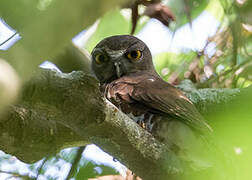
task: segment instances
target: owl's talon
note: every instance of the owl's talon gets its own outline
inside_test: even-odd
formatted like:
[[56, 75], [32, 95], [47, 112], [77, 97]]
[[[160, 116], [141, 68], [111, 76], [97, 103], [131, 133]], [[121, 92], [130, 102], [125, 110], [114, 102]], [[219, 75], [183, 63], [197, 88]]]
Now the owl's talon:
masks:
[[141, 127], [144, 129], [146, 129], [146, 127], [145, 123], [141, 123]]

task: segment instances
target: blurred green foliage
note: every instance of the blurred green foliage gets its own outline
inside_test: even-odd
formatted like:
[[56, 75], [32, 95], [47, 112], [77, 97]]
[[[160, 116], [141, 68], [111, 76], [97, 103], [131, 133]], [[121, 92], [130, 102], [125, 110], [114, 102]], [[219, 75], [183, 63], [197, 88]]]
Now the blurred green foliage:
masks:
[[26, 79], [30, 77], [34, 69], [45, 60], [48, 59], [52, 60], [71, 40], [77, 33], [91, 25], [95, 20], [104, 14], [108, 10], [120, 5], [122, 2], [126, 2], [128, 0], [75, 0], [74, 2], [66, 0], [1, 0], [0, 11], [0, 17], [9, 25], [13, 28], [21, 35], [22, 39], [20, 40], [6, 52], [0, 51], [0, 57], [4, 59], [10, 63], [20, 75], [21, 79]]
[[252, 105], [252, 86], [244, 89], [241, 94], [228, 104], [218, 106], [212, 108], [212, 113], [207, 116], [207, 119], [211, 120], [211, 124], [215, 129], [215, 141], [220, 148], [224, 150], [234, 167], [234, 174], [236, 175], [236, 179], [241, 180], [251, 179], [252, 177], [251, 167], [252, 155], [252, 142], [251, 138], [252, 134], [251, 128], [252, 130], [252, 115], [251, 111]]
[[[111, 11], [110, 11], [104, 15], [102, 19], [99, 20], [97, 28], [94, 34], [91, 36], [86, 44], [86, 46], [89, 52], [91, 52], [94, 47], [98, 42], [101, 39], [105, 37], [103, 36], [111, 36], [116, 34], [120, 35], [121, 34], [128, 34], [130, 30], [130, 20], [128, 20], [120, 13], [120, 9], [119, 8]], [[115, 28], [110, 28], [113, 27]]]
[[161, 53], [155, 56], [153, 60], [154, 60], [154, 64], [156, 69], [160, 76], [164, 78], [167, 81], [169, 81], [169, 79], [174, 72], [176, 72], [176, 77], [183, 79], [184, 75], [184, 74], [188, 68], [189, 63], [197, 57], [197, 53], [192, 51], [188, 52], [190, 53], [178, 53], [180, 54], [169, 52], [165, 53]]
[[165, 2], [171, 9], [174, 14], [175, 14], [176, 20], [176, 24], [175, 29], [176, 29], [192, 20], [197, 17], [199, 16], [209, 3], [209, 0], [169, 0]]
[[[130, 17], [125, 17], [119, 8], [114, 9], [108, 12], [100, 19], [99, 19], [97, 27], [94, 33], [88, 39], [87, 44], [86, 42], [85, 47], [90, 53], [92, 50], [99, 41], [104, 38], [109, 36], [116, 35], [129, 34], [132, 26]], [[146, 18], [141, 18], [141, 19], [136, 28], [135, 34], [136, 33], [146, 24], [147, 20]], [[124, 15], [126, 12], [129, 16], [130, 10], [129, 9], [127, 10], [123, 10], [125, 11]]]

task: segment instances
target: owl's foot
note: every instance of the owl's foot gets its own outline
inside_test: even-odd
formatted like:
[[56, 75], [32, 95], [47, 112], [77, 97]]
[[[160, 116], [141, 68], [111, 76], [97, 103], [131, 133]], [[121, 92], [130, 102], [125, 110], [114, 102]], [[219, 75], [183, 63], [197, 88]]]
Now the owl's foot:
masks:
[[152, 128], [152, 126], [150, 121], [147, 121], [144, 119], [142, 120], [137, 121], [137, 124], [141, 126], [141, 127], [149, 132], [151, 132]]
[[146, 126], [144, 122], [140, 122], [139, 125], [144, 129], [146, 129]]

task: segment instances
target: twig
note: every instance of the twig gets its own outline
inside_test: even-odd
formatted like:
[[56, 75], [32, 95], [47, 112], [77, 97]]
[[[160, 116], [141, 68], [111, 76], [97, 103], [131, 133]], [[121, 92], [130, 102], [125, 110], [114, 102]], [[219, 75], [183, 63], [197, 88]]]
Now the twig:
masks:
[[210, 78], [207, 82], [201, 83], [200, 82], [197, 86], [198, 88], [203, 87], [207, 84], [210, 84], [217, 81], [220, 77], [225, 76], [230, 73], [235, 71], [242, 67], [244, 65], [250, 62], [249, 60], [243, 62], [242, 63], [233, 67], [233, 68], [223, 72], [224, 73], [220, 73], [218, 76], [214, 76], [211, 80]]
[[85, 148], [85, 146], [80, 146], [82, 147], [79, 147], [73, 163], [72, 162], [72, 166], [70, 170], [66, 179], [67, 180], [68, 180], [73, 177], [73, 176], [76, 171], [80, 160], [82, 156], [82, 154]]
[[38, 179], [38, 177], [41, 173], [45, 164], [49, 158], [48, 156], [44, 158], [43, 161], [38, 170], [37, 173], [36, 179]]
[[0, 43], [0, 46], [4, 45], [4, 44], [14, 37], [17, 33], [16, 31], [14, 34], [9, 37], [9, 38], [4, 41], [5, 42]]

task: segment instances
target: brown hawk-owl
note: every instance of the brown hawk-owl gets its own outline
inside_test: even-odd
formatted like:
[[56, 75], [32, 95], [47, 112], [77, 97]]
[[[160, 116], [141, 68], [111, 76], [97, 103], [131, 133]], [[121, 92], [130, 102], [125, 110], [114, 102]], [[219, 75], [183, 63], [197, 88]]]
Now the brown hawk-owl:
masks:
[[204, 120], [191, 101], [178, 89], [161, 79], [161, 78], [156, 72], [153, 65], [151, 53], [146, 45], [140, 40], [133, 36], [125, 35], [113, 36], [103, 40], [96, 46], [92, 52], [92, 68], [96, 76], [103, 85], [106, 98], [109, 100], [126, 114], [140, 124], [146, 125], [147, 130], [151, 131], [157, 128], [159, 128], [157, 123], [165, 117], [170, 117], [188, 125], [191, 128], [203, 132], [211, 131], [210, 127]]
[[[161, 141], [165, 142], [180, 158], [189, 163], [189, 166], [196, 169], [213, 169], [220, 174], [224, 171], [218, 163], [223, 158], [216, 158], [216, 154], [220, 154], [213, 146], [208, 140], [209, 135], [212, 131], [211, 127], [208, 125], [190, 100], [184, 95], [182, 91], [161, 79], [154, 68], [150, 51], [144, 42], [133, 36], [127, 35], [119, 35], [106, 38], [97, 44], [91, 53], [92, 57], [92, 69], [95, 75], [101, 83], [102, 90], [106, 98], [122, 111], [139, 124], [150, 132]], [[216, 179], [215, 172], [211, 179]]]

